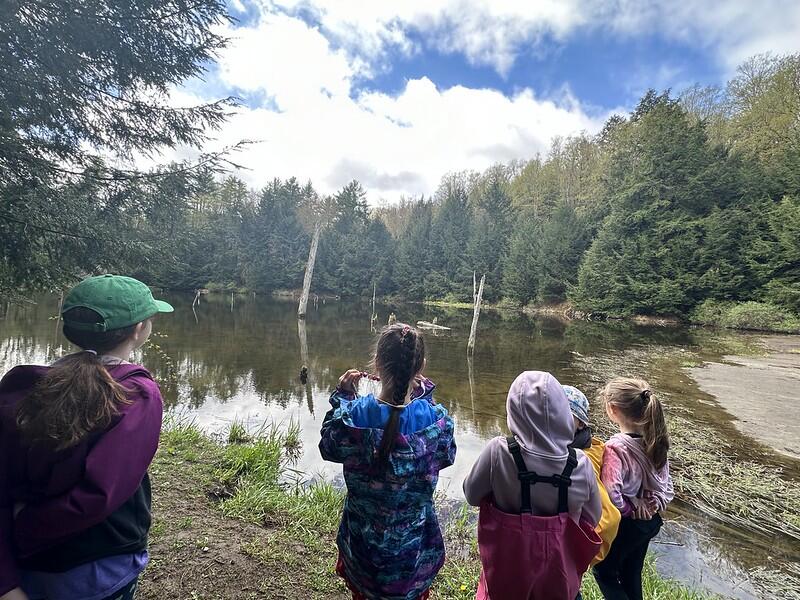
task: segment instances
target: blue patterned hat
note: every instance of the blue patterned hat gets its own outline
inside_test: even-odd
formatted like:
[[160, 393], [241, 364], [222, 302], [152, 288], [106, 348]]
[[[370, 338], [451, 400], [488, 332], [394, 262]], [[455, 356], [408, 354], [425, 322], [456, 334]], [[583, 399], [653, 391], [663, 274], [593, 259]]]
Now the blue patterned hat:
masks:
[[567, 385], [562, 385], [563, 389], [569, 401], [570, 409], [574, 416], [587, 426], [591, 425], [590, 424], [588, 412], [589, 410], [589, 404], [585, 395], [575, 387]]

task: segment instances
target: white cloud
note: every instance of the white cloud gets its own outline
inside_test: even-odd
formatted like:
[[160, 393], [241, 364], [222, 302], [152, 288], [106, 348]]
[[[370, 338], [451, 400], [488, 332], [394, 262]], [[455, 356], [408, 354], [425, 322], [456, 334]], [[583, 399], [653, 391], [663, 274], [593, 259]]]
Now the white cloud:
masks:
[[659, 36], [680, 41], [690, 46], [709, 49], [720, 63], [730, 70], [752, 54], [766, 51], [791, 52], [800, 50], [800, 2], [793, 0], [698, 0], [522, 0], [405, 0], [398, 2], [378, 0], [261, 0], [268, 10], [276, 6], [289, 11], [305, 10], [315, 15], [324, 31], [350, 52], [370, 61], [379, 61], [388, 46], [408, 53], [415, 49], [408, 32], [416, 31], [422, 34], [427, 44], [444, 52], [461, 53], [474, 64], [488, 65], [505, 75], [520, 54], [543, 49], [540, 43], [544, 38], [559, 40], [594, 29], [630, 37]]
[[415, 47], [408, 33], [413, 29], [424, 35], [428, 44], [445, 53], [462, 53], [472, 64], [491, 65], [504, 75], [511, 66], [522, 46], [534, 45], [546, 32], [559, 38], [576, 27], [585, 24], [589, 13], [581, 8], [578, 0], [538, 0], [534, 1], [498, 0], [483, 2], [476, 0], [405, 0], [401, 2], [350, 0], [339, 0], [332, 2], [321, 0], [276, 0], [268, 5], [292, 11], [302, 8], [314, 14], [325, 31], [350, 52], [375, 60], [382, 58], [387, 47], [406, 53], [413, 52]]
[[509, 98], [499, 91], [458, 86], [442, 91], [426, 78], [409, 80], [397, 96], [374, 91], [353, 93], [352, 80], [363, 73], [363, 63], [340, 49], [335, 49], [317, 29], [289, 15], [265, 14], [258, 23], [230, 31], [232, 42], [219, 59], [219, 82], [223, 87], [271, 99], [257, 107], [241, 107], [220, 132], [216, 145], [229, 145], [241, 139], [262, 140], [235, 157], [236, 162], [250, 169], [240, 174], [254, 186], [263, 185], [274, 177], [310, 179], [320, 192], [330, 193], [356, 177], [366, 186], [371, 201], [396, 198], [403, 194], [430, 194], [435, 190], [442, 175], [449, 171], [467, 169], [481, 170], [496, 162], [529, 157], [548, 149], [552, 136], [598, 130], [603, 120], [590, 118], [567, 91], [557, 100], [540, 99], [528, 88]]
[[[264, 0], [260, 20], [243, 27], [228, 27], [232, 43], [221, 55], [216, 79], [208, 87], [216, 96], [238, 91], [250, 98], [251, 107], [241, 107], [220, 132], [215, 147], [229, 145], [243, 139], [262, 140], [234, 158], [248, 169], [240, 175], [257, 187], [276, 177], [310, 179], [321, 193], [333, 192], [354, 177], [366, 186], [370, 200], [434, 192], [443, 173], [466, 169], [481, 170], [496, 162], [529, 157], [548, 150], [552, 137], [599, 130], [606, 115], [594, 116], [565, 88], [554, 98], [542, 98], [526, 87], [509, 97], [496, 90], [458, 86], [440, 90], [426, 77], [408, 80], [400, 93], [354, 92], [354, 79], [369, 77], [392, 52], [418, 52], [417, 43], [434, 44], [442, 50], [462, 53], [474, 62], [492, 65], [502, 73], [509, 68], [520, 52], [535, 45], [544, 34], [564, 39], [582, 28], [604, 27], [615, 35], [633, 36], [658, 34], [714, 49], [731, 66], [756, 50], [796, 51], [799, 39], [789, 34], [800, 30], [800, 4], [763, 0], [758, 15], [752, 16], [749, 2], [711, 0], [705, 3], [641, 2], [618, 0], [608, 3], [547, 0], [540, 2], [457, 0], [406, 0], [398, 2], [347, 0]], [[682, 72], [681, 65], [662, 65], [662, 71], [647, 76], [673, 80]], [[313, 27], [296, 15], [315, 14]]]
[[327, 39], [317, 30], [308, 26], [301, 20], [284, 15], [267, 13], [263, 15], [256, 27], [229, 29], [226, 33], [232, 41], [218, 61], [220, 78], [225, 85], [247, 92], [262, 91], [272, 98], [280, 110], [307, 106], [308, 102], [317, 99], [321, 92], [336, 96], [349, 94], [351, 80], [355, 72], [353, 63], [349, 62], [343, 51], [331, 49]]

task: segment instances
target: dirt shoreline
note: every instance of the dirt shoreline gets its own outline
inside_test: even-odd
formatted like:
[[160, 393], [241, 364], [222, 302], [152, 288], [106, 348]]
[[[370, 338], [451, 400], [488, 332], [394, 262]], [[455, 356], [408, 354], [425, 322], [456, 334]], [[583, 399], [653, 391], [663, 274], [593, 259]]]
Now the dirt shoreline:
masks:
[[724, 356], [721, 362], [708, 362], [701, 366], [685, 369], [702, 390], [715, 398], [719, 405], [735, 417], [734, 423], [739, 431], [769, 446], [779, 453], [800, 460], [800, 336], [766, 336], [762, 340], [767, 356]]

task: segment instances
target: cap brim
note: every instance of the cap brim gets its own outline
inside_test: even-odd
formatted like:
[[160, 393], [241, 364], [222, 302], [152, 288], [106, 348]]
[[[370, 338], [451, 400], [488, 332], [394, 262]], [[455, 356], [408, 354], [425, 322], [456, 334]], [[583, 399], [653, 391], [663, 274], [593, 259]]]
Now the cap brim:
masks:
[[168, 303], [164, 301], [158, 300], [154, 300], [154, 301], [159, 313], [170, 313], [174, 312], [173, 306]]

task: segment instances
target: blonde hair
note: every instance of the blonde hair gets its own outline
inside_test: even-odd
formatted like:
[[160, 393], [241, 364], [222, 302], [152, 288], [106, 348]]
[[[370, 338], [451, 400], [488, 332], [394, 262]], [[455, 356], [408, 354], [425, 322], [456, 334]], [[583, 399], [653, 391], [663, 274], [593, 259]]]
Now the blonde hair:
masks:
[[607, 383], [601, 391], [599, 397], [604, 403], [614, 406], [629, 421], [642, 429], [646, 453], [655, 467], [659, 469], [663, 467], [667, 460], [667, 454], [670, 447], [670, 441], [662, 404], [651, 390], [649, 385], [645, 380], [634, 378], [615, 378]]

